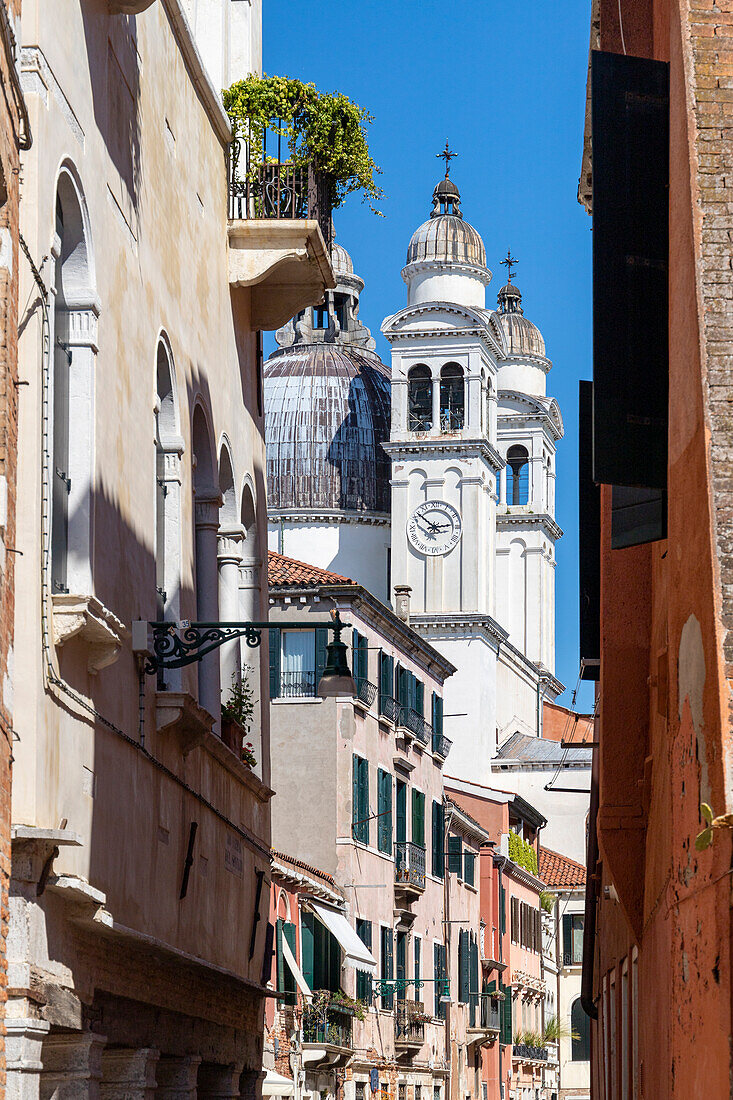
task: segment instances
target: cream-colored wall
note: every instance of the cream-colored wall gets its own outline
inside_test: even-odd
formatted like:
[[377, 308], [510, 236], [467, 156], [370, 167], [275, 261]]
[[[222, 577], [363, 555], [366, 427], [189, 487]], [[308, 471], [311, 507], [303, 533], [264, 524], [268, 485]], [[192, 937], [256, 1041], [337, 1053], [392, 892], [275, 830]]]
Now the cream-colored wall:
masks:
[[[155, 474], [154, 415], [156, 347], [161, 330], [169, 337], [175, 368], [183, 451], [182, 468], [182, 615], [194, 618], [191, 418], [195, 401], [202, 401], [210, 421], [212, 448], [229, 439], [238, 495], [246, 478], [253, 484], [259, 516], [259, 557], [265, 558], [264, 448], [255, 397], [255, 337], [248, 325], [248, 291], [230, 296], [227, 267], [225, 150], [187, 69], [162, 2], [137, 17], [109, 16], [106, 1], [28, 0], [23, 11], [24, 80], [35, 141], [23, 164], [22, 232], [47, 284], [52, 284], [55, 190], [60, 167], [66, 164], [78, 182], [87, 215], [99, 309], [94, 376], [92, 517], [94, 594], [129, 629], [132, 619], [155, 619]], [[80, 847], [62, 847], [53, 870], [79, 876], [104, 893], [113, 920], [258, 982], [261, 953], [246, 959], [252, 918], [254, 867], [265, 866], [270, 827], [266, 793], [255, 780], [241, 780], [204, 746], [184, 754], [174, 735], [155, 731], [155, 677], [145, 677], [143, 754], [138, 717], [138, 677], [128, 637], [116, 662], [91, 677], [84, 643], [71, 639], [55, 655], [59, 673], [104, 721], [44, 681], [41, 636], [40, 508], [41, 314], [27, 264], [21, 263], [20, 371], [24, 386], [20, 426], [18, 575], [16, 631], [17, 693], [13, 821], [54, 829], [63, 822], [82, 839]], [[118, 56], [135, 106], [129, 130], [120, 135], [122, 84], [110, 76], [111, 50]], [[187, 898], [177, 898], [191, 821], [199, 825]], [[155, 765], [152, 756], [232, 823], [234, 829]], [[117, 168], [131, 142], [133, 197]], [[39, 942], [42, 966], [64, 969], [59, 956]], [[268, 778], [268, 728], [265, 708], [261, 751], [263, 775]], [[196, 694], [196, 665], [182, 671], [183, 687]], [[241, 849], [242, 869], [231, 870], [231, 848]], [[221, 913], [227, 914], [227, 936], [221, 934]], [[235, 829], [253, 835], [251, 845]]]

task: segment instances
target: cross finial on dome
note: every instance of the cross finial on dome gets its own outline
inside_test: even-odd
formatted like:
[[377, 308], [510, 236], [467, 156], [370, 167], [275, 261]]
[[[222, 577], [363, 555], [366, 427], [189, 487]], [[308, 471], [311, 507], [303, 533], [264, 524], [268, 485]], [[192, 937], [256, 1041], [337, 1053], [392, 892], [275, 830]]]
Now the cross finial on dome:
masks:
[[512, 268], [518, 264], [517, 260], [511, 256], [510, 248], [508, 249], [506, 258], [501, 261], [501, 264], [507, 267], [507, 282], [508, 284], [512, 282], [513, 272]]
[[437, 154], [436, 157], [440, 159], [441, 158], [445, 160], [445, 173], [447, 179], [449, 177], [450, 165], [450, 160], [460, 155], [451, 151], [450, 152], [448, 139], [446, 140], [445, 149]]

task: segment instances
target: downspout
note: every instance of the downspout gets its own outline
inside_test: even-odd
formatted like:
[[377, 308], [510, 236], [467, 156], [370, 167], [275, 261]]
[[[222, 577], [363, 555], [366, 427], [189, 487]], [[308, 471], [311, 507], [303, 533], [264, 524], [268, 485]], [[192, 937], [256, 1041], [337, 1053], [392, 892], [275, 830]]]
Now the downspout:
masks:
[[592, 762], [588, 841], [586, 867], [586, 884], [583, 941], [583, 954], [580, 1004], [590, 1019], [597, 1020], [598, 1010], [593, 998], [594, 970], [594, 956], [596, 929], [597, 888], [596, 871], [598, 860], [597, 819], [599, 799], [599, 788], [598, 775], [599, 765], [598, 752], [594, 749]]
[[[444, 825], [444, 848], [443, 852], [444, 864], [444, 909], [445, 919], [443, 929], [443, 938], [446, 954], [446, 977], [450, 983], [451, 958], [450, 953], [450, 934], [452, 926], [450, 922], [450, 874], [448, 868], [448, 840], [453, 811], [451, 807], [445, 816]], [[450, 1028], [452, 1008], [452, 1001], [445, 1006], [446, 1014], [444, 1023], [445, 1035], [445, 1047], [448, 1069], [448, 1079], [447, 1098], [452, 1097], [452, 1053], [450, 1043]]]

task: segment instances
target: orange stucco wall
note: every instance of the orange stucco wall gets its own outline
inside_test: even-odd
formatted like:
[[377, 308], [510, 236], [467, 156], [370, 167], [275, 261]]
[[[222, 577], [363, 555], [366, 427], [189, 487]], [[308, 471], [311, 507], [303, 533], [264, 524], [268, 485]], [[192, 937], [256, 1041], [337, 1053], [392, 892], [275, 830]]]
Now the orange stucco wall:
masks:
[[[727, 812], [730, 793], [725, 764], [730, 748], [726, 670], [723, 662], [721, 562], [715, 548], [716, 528], [727, 521], [714, 497], [710, 459], [712, 393], [709, 387], [705, 323], [703, 300], [706, 258], [732, 251], [733, 208], [721, 202], [719, 226], [701, 217], [699, 190], [731, 160], [726, 144], [729, 86], [733, 72], [733, 4], [698, 0], [690, 13], [684, 0], [624, 1], [621, 6], [626, 52], [670, 62], [670, 391], [668, 536], [665, 541], [621, 551], [609, 549], [610, 489], [602, 489], [602, 645], [600, 692], [598, 837], [601, 867], [594, 963], [594, 995], [601, 1016], [594, 1028], [593, 1077], [594, 1097], [619, 1097], [625, 1062], [639, 1097], [725, 1097], [731, 1090], [730, 833], [719, 831], [710, 850], [698, 853], [693, 841], [702, 828], [700, 802], [709, 802], [717, 814]], [[622, 53], [618, 0], [601, 0], [601, 49]], [[608, 1054], [614, 1070], [604, 1062], [604, 1032], [610, 1032], [611, 984], [617, 1041]], [[633, 994], [634, 953], [638, 952], [638, 997]], [[638, 1019], [638, 1057], [634, 1059], [633, 1016]], [[704, 119], [720, 109], [712, 130], [703, 130]], [[721, 331], [719, 339], [731, 341], [733, 330]], [[628, 1015], [622, 1011], [622, 996], [628, 997]]]

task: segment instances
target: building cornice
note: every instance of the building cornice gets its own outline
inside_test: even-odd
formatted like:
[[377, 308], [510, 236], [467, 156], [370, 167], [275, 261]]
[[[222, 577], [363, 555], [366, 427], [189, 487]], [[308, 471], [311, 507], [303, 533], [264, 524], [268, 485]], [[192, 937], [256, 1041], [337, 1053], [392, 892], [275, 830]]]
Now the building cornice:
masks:
[[500, 644], [506, 643], [508, 634], [492, 616], [474, 612], [465, 613], [447, 613], [439, 614], [427, 613], [411, 614], [411, 624], [417, 631], [438, 630], [453, 634], [464, 634], [467, 628], [473, 630], [480, 629], [488, 641]]
[[516, 881], [540, 893], [545, 890], [545, 884], [541, 879], [517, 864], [507, 856], [500, 856], [495, 862], [500, 866], [504, 874], [508, 875]]
[[[551, 433], [556, 441], [564, 437], [564, 427], [558, 404], [554, 398], [549, 398], [547, 406], [537, 397], [514, 390], [498, 389], [498, 405], [497, 414], [500, 421], [509, 422], [519, 420], [523, 423], [533, 420], [546, 423], [550, 428]], [[518, 413], [514, 410], [503, 409], [501, 405], [502, 398], [516, 401], [533, 410], [530, 414]]]
[[361, 525], [390, 526], [391, 522], [389, 513], [375, 512], [350, 512], [345, 510], [307, 509], [302, 508], [294, 509], [280, 509], [269, 507], [268, 512], [268, 521], [273, 522], [283, 521], [306, 524], [313, 523], [340, 524], [348, 524], [355, 523]]
[[490, 834], [485, 830], [453, 800], [447, 797], [446, 805], [450, 813], [450, 823], [451, 827], [455, 826], [461, 833], [480, 844], [488, 844], [491, 840]]
[[465, 439], [458, 435], [432, 436], [422, 433], [409, 433], [409, 438], [382, 443], [382, 448], [388, 456], [419, 455], [424, 456], [426, 452], [435, 455], [445, 454], [458, 458], [482, 458], [495, 474], [505, 467], [505, 461], [499, 453], [487, 440], [479, 438]]
[[552, 516], [548, 513], [514, 512], [501, 512], [497, 506], [496, 521], [497, 529], [505, 529], [511, 527], [525, 527], [529, 525], [539, 525], [548, 536], [554, 540], [562, 538], [564, 533]]
[[345, 901], [342, 896], [302, 870], [298, 870], [282, 863], [273, 855], [271, 866], [273, 877], [296, 887], [302, 892], [306, 891], [316, 897], [328, 900], [345, 910]]

